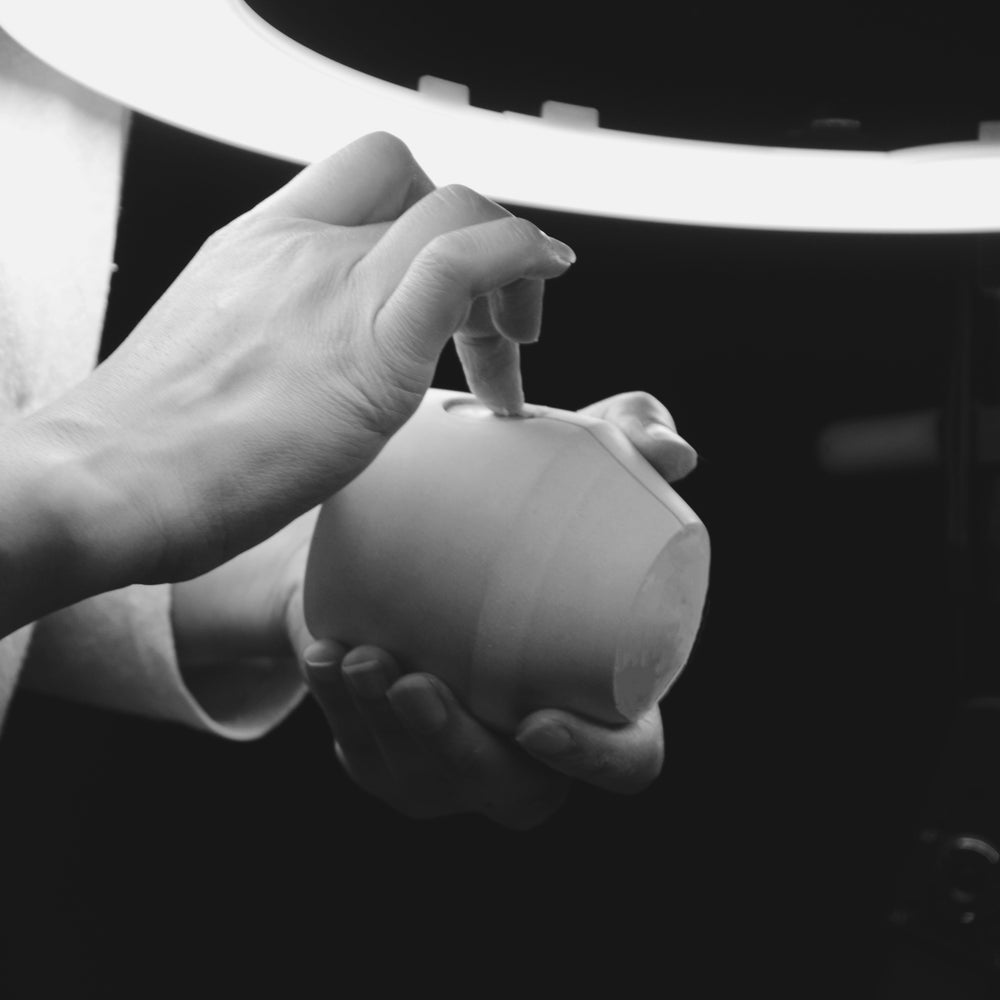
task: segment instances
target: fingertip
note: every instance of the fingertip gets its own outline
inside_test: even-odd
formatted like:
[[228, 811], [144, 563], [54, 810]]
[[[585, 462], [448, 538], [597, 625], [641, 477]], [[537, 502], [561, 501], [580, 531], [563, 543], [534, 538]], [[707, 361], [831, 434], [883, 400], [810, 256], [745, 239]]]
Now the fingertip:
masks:
[[304, 649], [302, 655], [302, 662], [307, 671], [318, 676], [331, 672], [340, 665], [344, 655], [344, 647], [333, 639], [322, 639], [313, 642]]
[[350, 144], [366, 148], [380, 158], [394, 157], [406, 162], [413, 160], [412, 152], [404, 141], [394, 134], [384, 130], [375, 130], [360, 137]]
[[676, 430], [664, 423], [657, 421], [653, 421], [644, 425], [641, 432], [646, 441], [635, 442], [646, 457], [668, 481], [675, 481], [687, 477], [698, 465], [698, 453], [691, 444], [678, 434]]
[[402, 671], [395, 658], [385, 650], [372, 646], [359, 646], [351, 649], [343, 659], [340, 672], [353, 696], [372, 703], [377, 702], [385, 698], [389, 689], [401, 678]]
[[685, 478], [694, 472], [698, 466], [699, 458], [696, 452], [693, 449], [689, 452], [676, 455], [674, 460], [668, 467], [666, 473], [668, 481], [673, 482], [678, 481]]
[[400, 671], [397, 661], [393, 655], [380, 647], [369, 645], [360, 645], [352, 648], [343, 656], [343, 667], [376, 661], [384, 668], [399, 675]]
[[643, 427], [644, 433], [650, 438], [658, 443], [685, 448], [693, 451], [692, 447], [679, 433], [676, 428], [664, 421], [654, 419], [646, 423]]
[[577, 745], [576, 738], [567, 718], [561, 714], [547, 711], [535, 713], [524, 720], [515, 732], [514, 739], [521, 747], [533, 756], [545, 759], [564, 758], [572, 754]]
[[455, 338], [455, 345], [469, 389], [486, 406], [499, 416], [519, 416], [523, 411], [525, 403], [518, 344], [499, 335], [491, 338], [483, 337], [469, 337], [458, 334]]
[[548, 235], [544, 234], [548, 242], [548, 248], [558, 262], [567, 268], [576, 262], [577, 256], [573, 248], [564, 242]]
[[636, 794], [648, 788], [659, 774], [663, 761], [662, 731], [657, 710], [655, 716], [644, 717], [636, 722], [617, 726], [602, 724], [564, 713], [538, 713], [525, 719], [514, 738], [528, 753], [566, 776], [616, 794], [629, 795]]

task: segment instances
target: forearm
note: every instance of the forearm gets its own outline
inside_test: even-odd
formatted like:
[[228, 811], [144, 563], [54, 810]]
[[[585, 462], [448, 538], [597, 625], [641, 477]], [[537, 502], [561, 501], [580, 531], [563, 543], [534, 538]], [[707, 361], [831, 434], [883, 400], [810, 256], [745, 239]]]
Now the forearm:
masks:
[[46, 411], [11, 423], [0, 430], [0, 636], [8, 634], [63, 607], [143, 578], [149, 566], [149, 542], [144, 540], [135, 503], [107, 472], [107, 449], [84, 445], [66, 426], [66, 421]]
[[129, 114], [124, 108], [64, 77], [20, 47], [0, 27], [0, 135], [4, 135], [0, 191], [0, 569], [0, 637], [73, 601], [123, 583], [128, 577], [119, 552], [108, 552], [106, 537], [117, 514], [113, 500], [97, 479], [96, 452], [84, 460], [81, 441], [65, 416], [59, 421], [43, 409], [86, 380], [96, 359], [109, 284]]

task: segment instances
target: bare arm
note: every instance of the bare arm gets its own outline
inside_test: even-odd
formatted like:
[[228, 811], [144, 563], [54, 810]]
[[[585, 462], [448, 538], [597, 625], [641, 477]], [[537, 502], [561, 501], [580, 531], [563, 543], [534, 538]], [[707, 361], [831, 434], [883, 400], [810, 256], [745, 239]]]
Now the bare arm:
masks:
[[74, 597], [77, 585], [65, 576], [67, 567], [80, 567], [72, 550], [84, 542], [86, 526], [73, 511], [82, 498], [69, 488], [72, 478], [55, 477], [65, 485], [52, 488], [54, 473], [67, 456], [58, 438], [24, 428], [22, 421], [89, 375], [96, 359], [109, 282], [128, 120], [126, 110], [76, 85], [31, 56], [0, 30], [0, 134], [4, 153], [0, 160], [0, 637], [23, 625], [17, 634], [0, 640], [0, 717], [1, 721], [31, 639], [34, 619]]
[[[0, 459], [7, 473], [0, 491], [0, 625], [5, 634], [55, 610], [118, 586], [190, 579], [261, 543], [358, 474], [413, 411], [432, 378], [439, 353], [452, 335], [463, 331], [459, 348], [490, 404], [506, 410], [520, 405], [517, 379], [492, 379], [497, 353], [516, 358], [517, 341], [536, 338], [540, 281], [561, 274], [573, 259], [568, 249], [479, 195], [460, 186], [436, 190], [402, 144], [385, 134], [368, 136], [306, 170], [259, 207], [213, 236], [132, 335], [104, 365], [43, 408], [9, 422], [0, 436]], [[45, 176], [29, 186], [43, 202], [39, 215], [56, 224], [47, 243], [59, 238], [59, 213], [49, 211]], [[27, 304], [55, 297], [45, 281], [16, 283]], [[497, 305], [486, 314], [469, 317], [474, 303], [488, 298]], [[25, 240], [46, 228], [28, 212]]]

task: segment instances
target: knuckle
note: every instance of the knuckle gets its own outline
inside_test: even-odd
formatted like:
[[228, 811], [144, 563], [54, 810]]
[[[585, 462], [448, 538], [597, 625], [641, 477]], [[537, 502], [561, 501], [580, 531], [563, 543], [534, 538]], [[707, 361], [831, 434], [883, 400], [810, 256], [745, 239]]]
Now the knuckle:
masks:
[[529, 243], [539, 243], [545, 240], [541, 231], [535, 224], [522, 217], [512, 217], [507, 221], [507, 225], [515, 239], [520, 242]]
[[665, 416], [672, 422], [662, 405], [656, 397], [644, 390], [633, 390], [616, 395], [609, 400], [609, 412], [621, 417], [634, 419], [640, 423], [647, 419], [655, 418], [662, 420]]
[[461, 184], [449, 184], [437, 189], [436, 196], [441, 203], [464, 220], [466, 225], [508, 217], [511, 214], [499, 205], [473, 189]]
[[437, 196], [442, 201], [460, 208], [478, 208], [489, 203], [486, 198], [473, 189], [465, 185], [457, 183], [451, 183], [437, 189]]
[[371, 148], [372, 152], [382, 160], [389, 161], [392, 165], [405, 168], [415, 165], [415, 160], [409, 147], [397, 136], [392, 133], [382, 130], [377, 130], [365, 136], [362, 141]]
[[665, 409], [659, 400], [652, 394], [644, 390], [636, 390], [626, 395], [631, 396], [637, 405], [650, 410], [658, 412], [662, 415], [666, 415]]

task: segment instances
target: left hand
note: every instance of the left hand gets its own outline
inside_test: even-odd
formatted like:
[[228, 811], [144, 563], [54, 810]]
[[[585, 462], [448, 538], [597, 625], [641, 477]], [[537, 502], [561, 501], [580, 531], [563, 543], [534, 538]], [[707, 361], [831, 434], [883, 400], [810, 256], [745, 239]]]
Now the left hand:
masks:
[[[467, 713], [444, 683], [430, 673], [405, 674], [387, 652], [367, 645], [350, 650], [331, 640], [314, 641], [305, 626], [300, 599], [288, 604], [288, 628], [309, 685], [332, 729], [337, 756], [355, 783], [405, 815], [419, 819], [473, 811], [512, 829], [529, 829], [546, 820], [563, 802], [573, 779], [617, 793], [637, 793], [650, 785], [660, 772], [663, 760], [663, 736], [659, 706], [654, 706], [636, 722], [616, 728], [597, 724], [564, 711], [544, 709], [523, 719], [512, 742], [493, 733]], [[580, 412], [614, 422], [667, 481], [676, 481], [696, 467], [697, 454], [676, 432], [673, 419], [664, 406], [645, 392], [615, 395]]]

